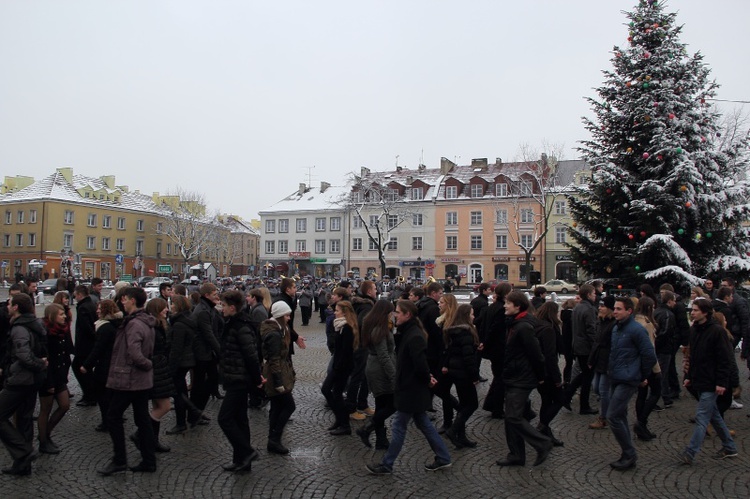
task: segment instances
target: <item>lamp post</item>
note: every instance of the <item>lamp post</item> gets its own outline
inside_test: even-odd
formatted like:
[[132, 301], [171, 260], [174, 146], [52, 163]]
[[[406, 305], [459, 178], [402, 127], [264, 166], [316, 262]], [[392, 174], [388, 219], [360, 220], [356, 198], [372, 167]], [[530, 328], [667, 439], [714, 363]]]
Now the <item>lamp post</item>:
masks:
[[421, 280], [422, 278], [422, 261], [421, 256], [418, 256], [417, 259], [418, 267], [417, 265], [418, 271], [418, 273], [417, 278]]

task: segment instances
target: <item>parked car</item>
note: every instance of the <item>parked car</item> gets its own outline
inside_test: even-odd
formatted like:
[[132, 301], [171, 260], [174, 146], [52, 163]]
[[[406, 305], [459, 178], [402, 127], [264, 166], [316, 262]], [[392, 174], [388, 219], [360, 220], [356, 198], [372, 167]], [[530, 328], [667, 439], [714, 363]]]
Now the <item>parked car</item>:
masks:
[[47, 279], [42, 282], [38, 284], [38, 290], [42, 291], [45, 294], [54, 295], [57, 289], [57, 284], [58, 278], [50, 278], [52, 279]]
[[543, 287], [549, 292], [554, 292], [566, 294], [572, 292], [578, 292], [578, 285], [576, 284], [567, 282], [563, 280], [558, 279], [550, 280], [543, 284], [539, 284], [532, 287], [532, 290], [534, 290], [538, 287]]
[[154, 279], [152, 276], [143, 276], [139, 278], [138, 278], [136, 282], [137, 286], [144, 287], [148, 284], [147, 283]]
[[172, 284], [172, 280], [170, 278], [166, 277], [155, 277], [148, 281], [145, 285], [145, 287], [149, 288], [156, 287], [158, 288], [161, 284], [162, 283], [167, 283]]

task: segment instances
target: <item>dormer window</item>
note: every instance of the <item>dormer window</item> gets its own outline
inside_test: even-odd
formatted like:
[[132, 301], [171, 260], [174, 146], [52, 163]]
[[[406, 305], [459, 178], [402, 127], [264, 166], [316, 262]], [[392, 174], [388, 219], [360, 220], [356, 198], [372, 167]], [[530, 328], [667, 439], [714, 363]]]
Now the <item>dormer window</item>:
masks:
[[445, 194], [445, 198], [448, 199], [456, 199], [458, 196], [458, 190], [457, 186], [453, 185], [449, 185], [451, 186], [446, 186]]
[[470, 193], [471, 191], [471, 197], [474, 198], [478, 198], [483, 196], [484, 194], [483, 189], [483, 185], [481, 184], [473, 184], [472, 183]]

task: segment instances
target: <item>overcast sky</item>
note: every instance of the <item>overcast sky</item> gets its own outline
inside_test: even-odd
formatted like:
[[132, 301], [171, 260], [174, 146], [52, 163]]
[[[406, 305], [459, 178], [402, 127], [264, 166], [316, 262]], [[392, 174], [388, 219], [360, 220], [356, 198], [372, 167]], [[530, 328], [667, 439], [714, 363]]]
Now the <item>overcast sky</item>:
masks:
[[[249, 219], [298, 188], [300, 182], [341, 184], [347, 173], [366, 166], [374, 170], [392, 169], [396, 165], [438, 167], [441, 155], [463, 164], [479, 157], [514, 159], [522, 142], [538, 147], [544, 141], [565, 145], [565, 159], [577, 159], [576, 142], [586, 137], [580, 116], [592, 114], [584, 101], [601, 82], [615, 44], [626, 46], [627, 30], [621, 9], [630, 10], [637, 0], [393, 0], [366, 1], [290, 0], [260, 1], [192, 0], [62, 1], [4, 0], [0, 2], [0, 175], [28, 175], [40, 179], [63, 165], [89, 176], [116, 174], [117, 182], [148, 193], [176, 188], [203, 192], [213, 208]], [[671, 0], [690, 53], [701, 51], [720, 85], [719, 99], [750, 100], [750, 59], [747, 34], [750, 6], [749, 0]]]

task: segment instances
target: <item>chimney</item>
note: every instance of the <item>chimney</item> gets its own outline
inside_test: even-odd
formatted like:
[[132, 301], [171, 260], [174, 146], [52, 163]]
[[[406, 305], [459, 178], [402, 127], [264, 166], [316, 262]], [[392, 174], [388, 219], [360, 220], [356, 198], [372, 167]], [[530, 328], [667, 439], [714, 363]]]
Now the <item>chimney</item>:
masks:
[[321, 193], [324, 193], [331, 185], [330, 183], [323, 181], [321, 181], [320, 190]]
[[370, 172], [370, 169], [366, 167], [362, 166], [361, 169], [361, 174], [360, 176], [364, 178], [365, 177], [369, 176]]
[[424, 171], [426, 168], [427, 167], [423, 164], [419, 164], [418, 169], [418, 171]]
[[403, 168], [402, 166], [397, 166], [396, 169], [397, 172], [400, 173], [402, 172]]
[[57, 168], [57, 172], [61, 174], [69, 184], [70, 183], [72, 182], [73, 169], [70, 167], [60, 167], [62, 168]]
[[303, 194], [307, 191], [307, 187], [305, 183], [300, 183], [299, 186], [299, 190], [298, 192], [300, 196], [305, 195]]
[[502, 166], [503, 163], [502, 158], [498, 157], [496, 159], [495, 165], [499, 167]]
[[488, 165], [488, 161], [487, 158], [474, 158], [476, 159], [472, 159], [471, 167], [475, 168], [479, 168], [486, 169]]
[[456, 168], [456, 164], [444, 157], [441, 157], [440, 164], [440, 170], [442, 175], [445, 175], [452, 171], [455, 166]]
[[104, 176], [101, 176], [100, 179], [109, 189], [114, 189], [115, 187], [115, 176], [113, 175], [108, 175]]

